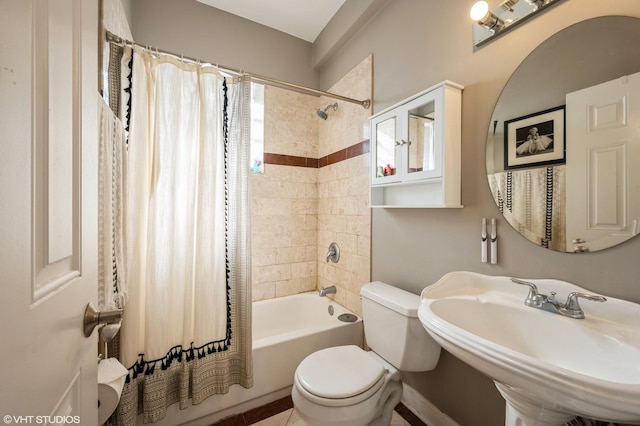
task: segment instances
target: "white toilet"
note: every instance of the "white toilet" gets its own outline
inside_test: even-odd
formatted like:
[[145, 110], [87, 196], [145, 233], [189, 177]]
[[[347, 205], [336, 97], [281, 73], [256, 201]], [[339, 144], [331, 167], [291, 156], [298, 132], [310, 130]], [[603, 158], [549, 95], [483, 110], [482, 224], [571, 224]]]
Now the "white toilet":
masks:
[[371, 351], [367, 352], [356, 346], [337, 346], [318, 351], [305, 358], [296, 369], [292, 394], [295, 409], [304, 421], [313, 426], [330, 425], [360, 426], [369, 425], [389, 425], [394, 408], [402, 397], [401, 371], [429, 371], [436, 367], [440, 354], [440, 347], [427, 333], [417, 317], [417, 311], [420, 304], [419, 296], [380, 282], [371, 282], [361, 288], [365, 337]]

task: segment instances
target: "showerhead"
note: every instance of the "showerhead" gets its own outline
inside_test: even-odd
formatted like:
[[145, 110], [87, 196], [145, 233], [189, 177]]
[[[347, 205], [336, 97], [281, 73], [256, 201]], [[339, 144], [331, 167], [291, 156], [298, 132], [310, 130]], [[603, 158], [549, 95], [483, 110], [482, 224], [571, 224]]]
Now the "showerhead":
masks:
[[321, 119], [326, 120], [328, 118], [328, 114], [324, 111], [320, 109], [318, 109], [317, 112], [317, 114]]
[[323, 109], [319, 109], [317, 110], [317, 114], [321, 119], [326, 120], [328, 117], [327, 111], [331, 108], [335, 111], [337, 111], [338, 107], [338, 103], [333, 103], [335, 104], [329, 105]]

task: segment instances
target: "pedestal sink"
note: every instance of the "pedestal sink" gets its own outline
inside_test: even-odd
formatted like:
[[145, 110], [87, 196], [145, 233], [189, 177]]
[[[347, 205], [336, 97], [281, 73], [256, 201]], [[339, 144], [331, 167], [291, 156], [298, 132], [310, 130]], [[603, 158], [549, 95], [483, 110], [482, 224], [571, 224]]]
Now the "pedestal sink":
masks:
[[[603, 303], [580, 300], [585, 316], [584, 320], [571, 318], [524, 305], [529, 289], [511, 282], [510, 277], [497, 277], [468, 272], [452, 272], [423, 290], [419, 318], [429, 334], [447, 351], [493, 379], [506, 402], [506, 426], [559, 426], [577, 416], [604, 421], [626, 423], [640, 423], [640, 305], [610, 297]], [[557, 300], [564, 300], [570, 292], [589, 293], [584, 289], [563, 280], [530, 280], [542, 294], [556, 293]]]

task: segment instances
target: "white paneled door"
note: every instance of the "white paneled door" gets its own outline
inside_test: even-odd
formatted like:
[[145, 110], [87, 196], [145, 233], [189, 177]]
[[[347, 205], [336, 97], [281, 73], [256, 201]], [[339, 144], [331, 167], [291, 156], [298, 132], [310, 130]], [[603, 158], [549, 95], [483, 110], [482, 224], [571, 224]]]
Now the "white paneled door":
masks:
[[566, 194], [567, 216], [567, 251], [581, 250], [596, 251], [626, 240], [639, 232], [640, 201], [636, 195], [640, 187], [640, 72], [568, 94], [566, 98], [566, 155], [567, 161], [566, 178], [567, 190]]
[[0, 424], [97, 424], [97, 337], [85, 338], [81, 328], [86, 303], [97, 300], [97, 45], [98, 0], [0, 0], [0, 337]]

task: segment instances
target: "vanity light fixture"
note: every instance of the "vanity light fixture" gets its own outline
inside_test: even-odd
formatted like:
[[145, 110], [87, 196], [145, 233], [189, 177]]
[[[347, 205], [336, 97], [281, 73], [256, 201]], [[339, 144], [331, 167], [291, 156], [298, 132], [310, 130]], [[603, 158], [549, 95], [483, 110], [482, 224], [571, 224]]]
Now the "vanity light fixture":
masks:
[[483, 1], [477, 1], [472, 7], [470, 11], [470, 17], [479, 25], [485, 28], [490, 31], [495, 31], [499, 30], [503, 28], [506, 22], [503, 21], [489, 10], [489, 6], [486, 1], [482, 0]]
[[545, 0], [524, 0], [528, 3], [538, 8], [539, 7], [543, 6], [545, 2]]
[[505, 0], [492, 10], [487, 2], [483, 0], [475, 2], [470, 11], [471, 18], [475, 21], [473, 25], [473, 43], [475, 47], [480, 47], [530, 18], [563, 0]]

